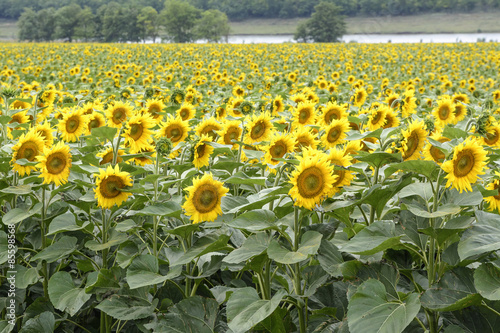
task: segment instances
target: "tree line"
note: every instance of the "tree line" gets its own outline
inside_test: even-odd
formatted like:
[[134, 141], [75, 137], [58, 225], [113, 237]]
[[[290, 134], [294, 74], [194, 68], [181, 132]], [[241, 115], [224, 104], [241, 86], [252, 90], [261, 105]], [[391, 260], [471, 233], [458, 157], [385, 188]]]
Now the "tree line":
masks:
[[162, 31], [162, 38], [179, 43], [192, 42], [198, 40], [205, 40], [211, 42], [218, 42], [229, 35], [229, 23], [226, 14], [214, 9], [204, 10], [198, 9], [184, 1], [171, 0], [166, 3], [164, 8], [159, 11], [153, 6], [142, 6], [137, 2], [129, 2], [121, 4], [117, 2], [110, 2], [99, 7], [95, 13], [90, 6], [83, 7], [75, 3], [58, 8], [50, 7], [42, 9], [36, 11], [30, 8], [25, 8], [18, 20], [19, 34], [19, 40], [38, 41], [51, 41], [57, 39], [66, 40], [70, 42], [76, 39], [83, 41], [121, 42], [137, 42], [152, 39], [154, 43]]
[[[326, 2], [332, 3], [339, 7], [341, 14], [348, 16], [375, 16], [390, 15], [394, 16], [438, 12], [462, 12], [494, 10], [500, 8], [500, 0], [322, 0]], [[182, 0], [200, 10], [218, 10], [224, 13], [232, 20], [240, 20], [250, 18], [280, 18], [309, 17], [314, 11], [314, 7], [319, 4], [320, 0], [248, 0], [244, 1], [224, 0]], [[26, 7], [36, 12], [50, 8], [57, 10], [63, 7], [75, 4], [83, 8], [88, 8], [95, 14], [113, 3], [127, 7], [151, 7], [160, 12], [165, 9], [172, 0], [49, 0], [0, 0], [0, 18], [7, 18], [16, 19], [20, 17]]]

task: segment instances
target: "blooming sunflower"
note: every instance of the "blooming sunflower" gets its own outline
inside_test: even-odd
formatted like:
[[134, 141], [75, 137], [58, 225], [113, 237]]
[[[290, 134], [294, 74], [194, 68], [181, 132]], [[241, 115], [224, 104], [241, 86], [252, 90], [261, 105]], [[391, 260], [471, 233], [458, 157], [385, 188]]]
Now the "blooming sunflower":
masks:
[[386, 114], [388, 113], [389, 107], [384, 105], [380, 105], [379, 107], [371, 109], [370, 113], [368, 117], [368, 130], [373, 131], [384, 126], [386, 122]]
[[334, 167], [333, 174], [337, 176], [337, 178], [332, 184], [332, 190], [330, 194], [334, 194], [340, 191], [340, 187], [349, 185], [354, 177], [351, 171], [347, 170], [346, 167], [350, 166], [352, 158], [349, 154], [347, 155], [344, 154], [344, 150], [335, 148], [330, 150], [327, 159]]
[[[496, 179], [492, 180], [485, 188], [488, 190], [495, 190], [499, 193], [498, 194], [493, 196], [489, 196], [484, 199], [485, 201], [488, 205], [488, 210], [491, 211], [500, 211], [500, 179]], [[496, 177], [500, 177], [500, 173], [499, 172], [495, 172]]]
[[242, 129], [240, 126], [240, 122], [238, 121], [229, 121], [224, 124], [224, 125], [223, 129], [222, 129], [217, 132], [219, 136], [219, 143], [229, 145], [233, 145], [233, 149], [237, 147], [237, 144], [233, 143], [233, 140], [239, 141], [241, 138]]
[[204, 166], [209, 166], [209, 159], [215, 148], [206, 143], [212, 141], [208, 135], [202, 135], [199, 140], [193, 148], [193, 164], [198, 170]]
[[27, 133], [21, 135], [17, 144], [12, 147], [13, 155], [11, 161], [12, 166], [14, 170], [18, 172], [20, 176], [29, 175], [32, 170], [36, 170], [36, 167], [28, 165], [21, 165], [15, 162], [21, 159], [25, 159], [31, 162], [35, 161], [36, 157], [43, 152], [44, 146], [44, 142], [43, 137], [36, 131], [32, 130]]
[[[96, 154], [96, 156], [101, 158], [99, 165], [102, 165], [113, 162], [113, 148], [112, 146], [108, 146], [107, 148], [100, 152]], [[120, 149], [118, 150], [117, 161], [115, 162], [119, 163], [123, 161], [123, 159], [119, 156], [124, 155], [125, 151]]]
[[53, 135], [53, 130], [49, 123], [47, 122], [42, 123], [44, 124], [39, 124], [35, 127], [35, 131], [41, 135], [44, 141], [45, 146], [49, 148], [50, 147], [52, 146], [54, 138]]
[[83, 110], [79, 108], [75, 109], [69, 110], [63, 114], [63, 118], [58, 122], [58, 128], [61, 133], [61, 137], [63, 141], [70, 142], [75, 142], [79, 140], [80, 136], [84, 134], [87, 128], [88, 117], [83, 115]]
[[396, 127], [400, 125], [400, 120], [399, 118], [393, 109], [389, 109], [385, 116], [385, 121], [386, 119], [385, 126], [384, 124], [383, 128], [389, 128]]
[[94, 112], [88, 115], [88, 121], [86, 134], [91, 136], [91, 132], [93, 128], [96, 128], [101, 127], [106, 125], [106, 121], [104, 117], [101, 113], [98, 112]]
[[360, 107], [364, 104], [366, 100], [368, 95], [365, 89], [363, 88], [356, 88], [355, 92], [353, 96], [353, 105], [359, 107]]
[[299, 128], [294, 132], [295, 140], [295, 152], [300, 152], [303, 148], [308, 147], [313, 148], [311, 149], [316, 149], [319, 143], [318, 141], [313, 134], [312, 134], [310, 129], [306, 127], [301, 127], [303, 128]]
[[121, 128], [126, 121], [132, 114], [132, 107], [130, 104], [121, 102], [122, 101], [118, 101], [108, 107], [105, 112], [108, 122], [109, 126], [117, 128]]
[[206, 119], [202, 121], [196, 126], [195, 131], [196, 135], [200, 137], [205, 134], [209, 136], [213, 142], [216, 139], [217, 135], [217, 131], [222, 130], [222, 126], [218, 121], [211, 117]]
[[240, 97], [236, 98], [231, 98], [230, 101], [228, 101], [226, 108], [227, 111], [229, 115], [231, 115], [233, 117], [240, 117], [243, 115], [240, 109], [240, 105], [244, 102], [244, 99]]
[[340, 105], [336, 103], [338, 102], [328, 102], [326, 106], [322, 108], [320, 117], [319, 118], [320, 125], [326, 126], [330, 124], [333, 120], [346, 118], [346, 120], [348, 115], [347, 112], [347, 105]]
[[409, 124], [408, 128], [402, 131], [403, 138], [402, 142], [402, 146], [400, 150], [402, 154], [403, 160], [416, 160], [420, 158], [420, 154], [425, 142], [426, 136], [427, 138], [427, 133], [425, 129], [425, 125], [423, 121], [413, 121]]
[[315, 113], [315, 103], [313, 102], [300, 102], [293, 110], [293, 119], [294, 124], [301, 126], [307, 125], [311, 125], [315, 123], [316, 114]]
[[287, 153], [293, 152], [295, 145], [294, 139], [290, 135], [286, 133], [280, 133], [274, 135], [270, 142], [269, 146], [265, 147], [265, 153], [264, 157], [267, 164], [276, 165], [280, 162], [275, 158], [282, 158]]
[[161, 128], [157, 131], [156, 136], [157, 138], [166, 137], [170, 139], [174, 147], [181, 142], [185, 140], [188, 136], [189, 130], [189, 126], [187, 122], [179, 118], [174, 118], [171, 116], [169, 116], [166, 122], [162, 123]]
[[[423, 155], [425, 160], [435, 161], [437, 164], [441, 165], [445, 158], [445, 154], [440, 150], [436, 147], [431, 144], [432, 143], [427, 143], [424, 148], [423, 151]], [[443, 135], [439, 132], [435, 132], [429, 137], [432, 139], [442, 143], [450, 141], [450, 139], [442, 136]]]
[[438, 107], [434, 108], [432, 113], [437, 123], [438, 127], [443, 127], [447, 124], [453, 123], [455, 119], [455, 115], [454, 110], [455, 108], [450, 98], [444, 98], [438, 101]]
[[414, 90], [406, 90], [404, 94], [403, 102], [404, 102], [401, 109], [402, 113], [402, 117], [405, 118], [409, 117], [411, 114], [415, 113], [417, 106], [416, 102], [417, 98], [415, 97], [414, 96]]
[[176, 112], [177, 116], [183, 120], [184, 121], [186, 121], [192, 119], [195, 115], [195, 110], [193, 105], [187, 103], [183, 103], [180, 107]]
[[187, 216], [189, 216], [193, 223], [198, 223], [206, 221], [214, 221], [218, 215], [222, 214], [221, 203], [221, 198], [224, 197], [229, 190], [223, 186], [222, 182], [213, 179], [212, 173], [208, 173], [203, 175], [200, 179], [199, 177], [193, 179], [193, 185], [186, 188], [187, 194], [185, 203], [182, 206]]
[[277, 116], [280, 111], [281, 113], [284, 109], [284, 105], [282, 96], [278, 95], [277, 95], [272, 102], [272, 114], [273, 116]]
[[271, 116], [266, 112], [259, 115], [253, 115], [246, 124], [246, 128], [245, 143], [253, 144], [259, 142], [266, 141], [270, 137], [273, 127], [271, 120]]
[[[134, 149], [130, 149], [130, 153], [133, 154], [145, 154], [142, 156], [138, 156], [134, 157], [134, 161], [137, 165], [144, 166], [148, 164], [153, 164], [153, 162], [156, 157], [157, 152], [156, 151], [156, 147], [149, 143], [147, 145], [143, 145], [140, 149], [136, 150]], [[179, 150], [175, 150], [174, 152], [170, 153], [169, 157], [174, 159], [179, 152]]]
[[300, 163], [296, 169], [292, 173], [289, 182], [294, 186], [290, 189], [289, 194], [295, 202], [295, 206], [303, 207], [307, 209], [312, 210], [326, 198], [332, 189], [332, 184], [337, 180], [338, 176], [333, 176], [333, 167], [324, 156], [318, 153], [317, 158], [303, 158], [299, 159]]
[[154, 132], [150, 129], [155, 126], [154, 120], [148, 115], [136, 115], [129, 119], [126, 125], [126, 129], [124, 132], [125, 143], [129, 145], [133, 150], [139, 150], [150, 142], [152, 133]]
[[37, 167], [41, 171], [41, 175], [39, 177], [43, 178], [43, 184], [55, 183], [56, 186], [66, 183], [70, 174], [71, 160], [70, 148], [61, 141], [60, 141], [50, 149], [45, 147], [43, 152], [44, 153], [37, 157], [38, 162]]
[[154, 120], [157, 125], [162, 119], [162, 115], [160, 114], [165, 107], [165, 105], [161, 99], [150, 99], [146, 101], [146, 109], [147, 111]]
[[498, 125], [490, 125], [490, 126], [486, 128], [486, 132], [485, 136], [481, 138], [483, 144], [492, 147], [500, 147], [500, 126]]
[[321, 138], [324, 147], [331, 148], [335, 146], [344, 142], [346, 137], [346, 133], [350, 130], [349, 121], [345, 118], [340, 119], [336, 119], [331, 122], [325, 129], [325, 131]]
[[454, 105], [454, 122], [455, 124], [464, 119], [467, 113], [467, 109], [465, 105], [459, 102], [455, 104]]
[[463, 190], [472, 191], [471, 184], [477, 181], [479, 175], [484, 174], [484, 170], [486, 166], [487, 156], [486, 158], [487, 153], [479, 143], [474, 139], [469, 138], [455, 147], [453, 153], [453, 159], [445, 162], [440, 166], [447, 174], [445, 178], [447, 179], [446, 187], [452, 187], [462, 192]]
[[[361, 140], [355, 140], [347, 142], [345, 145], [343, 149], [344, 153], [344, 155], [348, 155], [352, 157], [352, 155], [356, 155], [363, 149], [363, 145]], [[353, 162], [357, 161], [354, 158], [353, 157]]]
[[[12, 124], [16, 123], [21, 124], [28, 123], [30, 120], [29, 116], [27, 115], [27, 111], [23, 111], [15, 113], [11, 116], [11, 120], [7, 123]], [[21, 129], [21, 127], [17, 127], [13, 128], [12, 127], [8, 127], [8, 132], [7, 134], [10, 139], [13, 139], [12, 132], [13, 130], [17, 129]]]
[[99, 174], [95, 174], [97, 178], [96, 179], [95, 197], [98, 202], [98, 206], [104, 208], [111, 208], [115, 205], [120, 206], [132, 193], [123, 191], [127, 187], [132, 186], [133, 182], [130, 174], [119, 169], [118, 164], [115, 167], [109, 166], [105, 169], [99, 169]]

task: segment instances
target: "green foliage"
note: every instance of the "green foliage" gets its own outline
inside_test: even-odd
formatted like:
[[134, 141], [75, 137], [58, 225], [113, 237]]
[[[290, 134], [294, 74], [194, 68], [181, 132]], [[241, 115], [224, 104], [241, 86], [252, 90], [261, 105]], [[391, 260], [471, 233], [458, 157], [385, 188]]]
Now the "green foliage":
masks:
[[176, 0], [168, 1], [168, 2], [164, 10], [160, 14], [161, 20], [169, 39], [176, 43], [181, 43], [192, 42], [196, 40], [195, 28], [197, 19], [201, 16], [200, 10], [199, 10], [187, 3]]
[[332, 3], [322, 2], [315, 7], [315, 10], [310, 19], [300, 24], [294, 37], [298, 42], [318, 42], [323, 43], [338, 42], [346, 31], [344, 19], [339, 13], [340, 9]]
[[230, 30], [228, 19], [226, 15], [218, 10], [211, 9], [211, 10], [204, 11], [201, 15], [201, 17], [197, 23], [196, 30], [196, 34], [198, 39], [206, 40], [209, 42], [217, 42], [227, 40]]

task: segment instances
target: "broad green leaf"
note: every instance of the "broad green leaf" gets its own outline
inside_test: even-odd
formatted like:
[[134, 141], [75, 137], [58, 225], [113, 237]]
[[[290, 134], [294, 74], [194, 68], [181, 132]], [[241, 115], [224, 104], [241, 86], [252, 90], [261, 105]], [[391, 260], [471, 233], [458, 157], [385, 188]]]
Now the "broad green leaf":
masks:
[[223, 259], [223, 262], [230, 263], [240, 263], [245, 261], [264, 252], [268, 248], [270, 241], [270, 236], [265, 233], [259, 233], [250, 236], [246, 239], [243, 245], [239, 248], [233, 251]]
[[49, 226], [49, 231], [47, 235], [52, 235], [60, 232], [81, 230], [91, 223], [86, 220], [80, 227], [76, 222], [74, 214], [68, 212], [68, 213], [63, 214], [56, 217], [52, 220]]
[[153, 332], [192, 333], [211, 333], [216, 332], [215, 327], [219, 305], [215, 300], [198, 296], [194, 296], [181, 301], [169, 309], [169, 312], [161, 316], [158, 322], [144, 325], [147, 329], [151, 329]]
[[409, 294], [404, 300], [392, 301], [388, 301], [386, 291], [384, 285], [378, 280], [371, 279], [361, 284], [351, 298], [348, 307], [348, 313], [347, 315], [349, 328], [351, 333], [397, 333], [401, 332], [408, 326], [418, 313], [421, 307], [418, 294], [414, 293]]
[[433, 161], [421, 160], [410, 160], [399, 163], [393, 164], [387, 168], [384, 172], [386, 177], [387, 177], [397, 171], [415, 172], [415, 173], [423, 175], [430, 179], [433, 179], [433, 176], [437, 175], [437, 171], [439, 170], [439, 166]]
[[112, 317], [121, 320], [135, 320], [145, 318], [153, 315], [153, 314], [159, 299], [155, 299], [152, 304], [146, 301], [146, 300], [131, 296], [123, 295], [113, 295], [106, 299], [96, 306], [96, 309], [100, 310]]
[[342, 276], [342, 265], [344, 261], [340, 251], [335, 245], [330, 242], [323, 239], [319, 248], [317, 258], [322, 268], [329, 274], [334, 277], [338, 277]]
[[85, 288], [85, 292], [90, 294], [107, 293], [112, 291], [114, 292], [120, 289], [120, 279], [117, 275], [115, 270], [103, 269], [96, 272], [92, 272], [88, 275], [86, 284]]
[[186, 264], [190, 262], [196, 258], [204, 254], [208, 253], [227, 249], [227, 243], [231, 236], [222, 234], [218, 236], [214, 234], [209, 234], [197, 240], [193, 246], [183, 255], [177, 260], [170, 265], [173, 266]]
[[101, 126], [101, 127], [91, 129], [92, 136], [97, 137], [102, 139], [106, 139], [109, 141], [113, 141], [114, 138], [117, 132], [117, 129], [115, 128], [105, 126]]
[[350, 253], [368, 255], [383, 251], [399, 244], [401, 235], [396, 235], [394, 221], [377, 221], [362, 230], [346, 243], [341, 249], [342, 251]]
[[40, 315], [30, 319], [25, 323], [19, 333], [53, 333], [55, 328], [55, 319], [53, 313], [49, 312], [44, 312], [40, 314]]
[[229, 328], [235, 333], [241, 333], [248, 332], [253, 327], [264, 320], [273, 313], [280, 303], [282, 299], [286, 294], [284, 290], [280, 290], [273, 296], [271, 300], [262, 300], [255, 289], [249, 287], [245, 287], [233, 292], [227, 303], [227, 310], [226, 310]]
[[487, 299], [496, 301], [500, 300], [500, 269], [496, 266], [490, 263], [483, 263], [480, 267], [475, 270], [474, 275], [474, 283], [477, 290], [483, 297]]
[[75, 251], [77, 247], [77, 238], [68, 236], [62, 236], [57, 242], [51, 245], [40, 252], [31, 259], [31, 261], [41, 260], [45, 260], [50, 263], [63, 258], [69, 255]]
[[11, 324], [6, 320], [0, 320], [0, 333], [9, 333], [13, 331], [15, 327], [15, 325]]
[[145, 286], [149, 286], [164, 282], [168, 277], [158, 274], [159, 271], [158, 260], [157, 258], [149, 254], [144, 254], [135, 258], [130, 265], [127, 270], [126, 276], [127, 282], [131, 289], [136, 289]]
[[448, 203], [441, 206], [439, 206], [437, 211], [433, 212], [429, 212], [415, 205], [409, 204], [406, 205], [409, 211], [418, 216], [426, 218], [432, 218], [443, 217], [448, 215], [457, 214], [461, 211], [461, 207], [457, 205], [450, 203]]
[[16, 208], [12, 209], [7, 212], [2, 218], [2, 222], [7, 225], [18, 223], [31, 216], [38, 213], [42, 208], [43, 205], [40, 203], [36, 203], [32, 208], [25, 210], [26, 209]]
[[195, 231], [199, 230], [200, 226], [199, 224], [185, 224], [187, 225], [182, 225], [177, 227], [173, 229], [167, 229], [166, 231], [167, 233], [179, 236], [183, 239], [185, 239], [191, 235]]
[[276, 225], [273, 224], [276, 220], [276, 215], [272, 211], [263, 209], [259, 209], [255, 210], [249, 211], [240, 215], [233, 220], [226, 224], [232, 227], [238, 229], [246, 230], [252, 232], [260, 231], [264, 230], [277, 229]]
[[179, 218], [182, 211], [181, 207], [176, 203], [172, 201], [167, 201], [167, 202], [152, 204], [154, 205], [147, 206], [139, 211], [134, 211], [133, 214], [138, 215], [160, 216], [175, 217]]
[[428, 309], [436, 311], [455, 311], [480, 303], [481, 299], [480, 295], [476, 293], [472, 293], [460, 290], [441, 288], [430, 288], [432, 289], [427, 289], [421, 297], [421, 302], [422, 306]]
[[477, 223], [473, 224], [471, 228], [465, 231], [458, 245], [458, 253], [461, 260], [464, 260], [471, 257], [484, 254], [493, 251], [500, 250], [500, 230], [499, 215], [478, 210], [476, 210], [475, 213]]
[[91, 250], [96, 252], [101, 251], [105, 249], [111, 248], [112, 246], [116, 246], [121, 244], [126, 241], [128, 239], [127, 235], [122, 233], [116, 232], [114, 230], [110, 233], [110, 237], [109, 240], [105, 243], [100, 243], [94, 240], [87, 241], [84, 246]]
[[225, 179], [225, 183], [232, 184], [238, 184], [255, 185], [259, 185], [264, 186], [266, 182], [267, 177], [251, 177], [246, 174], [242, 172], [238, 172], [226, 180]]
[[16, 276], [16, 288], [21, 289], [25, 289], [29, 286], [38, 282], [38, 272], [36, 268], [36, 267], [27, 268], [27, 267], [21, 265], [17, 265], [15, 266]]
[[227, 213], [231, 211], [236, 211], [241, 207], [249, 203], [248, 199], [242, 196], [238, 196], [226, 195], [221, 200], [221, 208], [224, 213]]
[[450, 196], [448, 200], [448, 202], [449, 202], [462, 207], [467, 206], [476, 206], [482, 203], [483, 199], [483, 196], [480, 191], [477, 190], [472, 192], [465, 192], [465, 191], [461, 193], [454, 189], [450, 191]]
[[4, 231], [0, 230], [0, 265], [8, 261], [8, 238], [7, 234]]
[[91, 296], [91, 294], [86, 294], [84, 289], [82, 288], [75, 287], [73, 280], [70, 273], [61, 271], [54, 274], [49, 280], [48, 285], [49, 298], [56, 309], [67, 312], [70, 316], [74, 316]]
[[401, 154], [397, 153], [398, 154], [393, 154], [385, 152], [375, 152], [371, 153], [363, 152], [358, 152], [359, 155], [354, 157], [358, 160], [365, 162], [375, 168], [389, 163], [401, 161]]
[[452, 139], [464, 139], [468, 137], [470, 135], [465, 131], [455, 127], [445, 126], [443, 130], [443, 131], [442, 135], [447, 138]]
[[432, 190], [431, 184], [429, 182], [419, 183], [421, 182], [416, 182], [407, 186], [400, 191], [398, 195], [400, 198], [404, 198], [416, 195], [421, 197], [422, 198], [426, 201], [428, 201], [432, 198], [434, 194]]
[[302, 236], [301, 240], [300, 245], [297, 251], [289, 251], [288, 249], [281, 247], [277, 240], [272, 240], [267, 250], [268, 257], [279, 263], [288, 264], [292, 264], [300, 262], [307, 259], [309, 255], [313, 255], [317, 253], [319, 246], [320, 246], [323, 235], [315, 231], [306, 231]]
[[26, 195], [32, 193], [33, 190], [32, 189], [31, 185], [28, 184], [26, 185], [10, 186], [1, 190], [0, 191], [0, 192], [4, 193], [20, 195]]

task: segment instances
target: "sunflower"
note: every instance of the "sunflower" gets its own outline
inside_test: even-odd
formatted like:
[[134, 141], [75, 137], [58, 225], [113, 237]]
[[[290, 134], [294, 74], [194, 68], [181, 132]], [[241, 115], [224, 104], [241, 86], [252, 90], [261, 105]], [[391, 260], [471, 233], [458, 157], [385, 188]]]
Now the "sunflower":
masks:
[[[28, 123], [30, 120], [29, 116], [27, 115], [27, 111], [21, 111], [11, 115], [11, 120], [7, 123], [12, 124], [16, 123], [21, 124]], [[12, 132], [14, 130], [21, 129], [21, 127], [17, 127], [13, 128], [9, 126], [8, 128], [8, 132], [7, 134], [10, 139], [13, 139]]]
[[171, 116], [169, 116], [166, 122], [162, 123], [160, 128], [157, 132], [156, 135], [157, 138], [166, 137], [170, 139], [175, 147], [178, 144], [183, 141], [188, 137], [189, 127], [188, 123], [179, 118], [174, 118]]
[[123, 134], [125, 139], [125, 143], [129, 145], [132, 149], [136, 150], [140, 150], [144, 146], [148, 144], [151, 139], [152, 132], [151, 128], [155, 126], [154, 120], [148, 115], [136, 115], [129, 119], [126, 125], [126, 129]]
[[284, 105], [282, 96], [278, 95], [277, 95], [272, 102], [272, 114], [273, 116], [277, 116], [279, 112], [285, 111], [284, 110]]
[[443, 127], [447, 124], [453, 123], [455, 119], [455, 115], [454, 110], [455, 108], [450, 98], [444, 98], [438, 101], [438, 107], [434, 108], [432, 113], [436, 121], [436, 123], [439, 127]]
[[402, 113], [402, 117], [405, 118], [409, 117], [411, 114], [415, 113], [417, 106], [416, 102], [417, 98], [415, 97], [414, 96], [414, 90], [406, 90], [404, 94], [403, 101], [404, 102], [401, 109]]
[[344, 154], [344, 150], [335, 148], [336, 149], [331, 149], [326, 159], [334, 166], [333, 174], [337, 176], [337, 178], [332, 184], [332, 191], [330, 194], [332, 195], [337, 192], [340, 191], [340, 187], [346, 186], [350, 185], [351, 182], [354, 177], [351, 171], [347, 170], [346, 168], [351, 165], [352, 158], [349, 154], [347, 155]]
[[97, 112], [94, 112], [87, 116], [88, 118], [88, 122], [87, 126], [86, 135], [91, 135], [91, 132], [93, 128], [98, 128], [106, 125], [106, 121], [104, 117], [101, 113]]
[[341, 118], [343, 119], [338, 119], [331, 121], [330, 125], [327, 126], [324, 133], [321, 138], [324, 147], [331, 148], [335, 146], [344, 142], [347, 135], [345, 134], [350, 130], [349, 121], [345, 118]]
[[154, 120], [156, 124], [160, 123], [162, 119], [162, 115], [160, 114], [165, 107], [165, 105], [161, 99], [150, 99], [146, 101], [146, 109], [147, 111]]
[[315, 113], [315, 102], [301, 102], [293, 109], [292, 113], [293, 119], [293, 123], [300, 126], [311, 125], [315, 123], [316, 114]]
[[383, 128], [387, 128], [398, 127], [400, 124], [400, 120], [399, 118], [393, 109], [389, 109], [386, 114], [385, 117], [385, 124], [383, 127]]
[[305, 94], [301, 93], [298, 93], [291, 96], [290, 99], [296, 103], [296, 105], [307, 102], [307, 96]]
[[87, 129], [88, 117], [83, 115], [82, 109], [77, 108], [77, 109], [68, 110], [63, 114], [63, 118], [59, 121], [58, 125], [58, 129], [61, 133], [61, 137], [63, 141], [70, 142], [75, 142], [79, 140], [80, 136], [84, 134]]
[[447, 174], [445, 178], [447, 179], [446, 187], [452, 187], [460, 191], [460, 194], [463, 190], [472, 191], [471, 184], [477, 181], [479, 175], [484, 174], [484, 170], [486, 167], [487, 153], [479, 143], [474, 139], [469, 138], [454, 148], [453, 155], [453, 159], [443, 163], [441, 167]]
[[346, 118], [346, 120], [348, 115], [347, 110], [347, 105], [340, 105], [335, 102], [328, 102], [326, 106], [321, 109], [321, 114], [319, 118], [319, 121], [320, 125], [325, 126], [329, 125], [333, 120]]
[[224, 128], [220, 130], [216, 133], [219, 135], [219, 143], [229, 145], [233, 145], [233, 149], [237, 147], [237, 144], [233, 143], [233, 140], [239, 141], [241, 139], [242, 129], [240, 126], [240, 122], [238, 121], [229, 121], [224, 124]]
[[42, 155], [37, 157], [38, 162], [37, 167], [41, 171], [41, 175], [39, 177], [43, 178], [43, 183], [46, 184], [54, 183], [58, 186], [67, 182], [70, 174], [71, 160], [70, 148], [61, 141], [60, 141], [50, 149], [45, 147]]
[[469, 104], [470, 102], [469, 97], [465, 94], [461, 93], [463, 94], [459, 94], [453, 95], [452, 100], [453, 103], [460, 103]]
[[386, 115], [389, 111], [389, 107], [384, 105], [380, 105], [380, 106], [376, 108], [372, 108], [368, 117], [368, 130], [373, 131], [384, 126], [386, 122]]
[[217, 131], [221, 130], [222, 129], [222, 125], [213, 118], [212, 117], [210, 118], [205, 119], [199, 123], [195, 129], [195, 131], [196, 135], [200, 137], [205, 134], [209, 136], [213, 142], [216, 139], [217, 135]]
[[237, 97], [243, 97], [245, 94], [245, 90], [240, 86], [235, 86], [232, 91], [233, 95]]
[[105, 112], [108, 122], [109, 126], [117, 128], [121, 128], [122, 126], [132, 114], [132, 107], [130, 104], [121, 102], [122, 101], [118, 101], [108, 107]]
[[195, 115], [195, 113], [194, 106], [190, 104], [185, 103], [184, 102], [176, 112], [177, 116], [183, 120], [184, 121], [186, 121], [192, 119]]
[[193, 164], [195, 168], [200, 169], [204, 166], [209, 166], [209, 159], [215, 148], [206, 143], [212, 141], [208, 135], [202, 135], [199, 140], [193, 148]]
[[[137, 165], [144, 166], [149, 164], [153, 164], [153, 162], [156, 157], [157, 152], [156, 151], [156, 147], [149, 143], [147, 145], [143, 145], [140, 149], [136, 150], [134, 149], [130, 149], [130, 153], [133, 154], [144, 154], [144, 156], [134, 157], [134, 161]], [[170, 159], [171, 158], [175, 158], [176, 156], [179, 152], [179, 150], [176, 150], [169, 154]], [[145, 154], [147, 153], [152, 153], [150, 154]]]
[[353, 105], [359, 107], [360, 107], [364, 104], [366, 100], [368, 95], [365, 89], [363, 88], [356, 88], [355, 92], [352, 98], [353, 98]]
[[485, 136], [481, 138], [483, 144], [492, 147], [500, 147], [500, 126], [498, 125], [490, 125], [490, 126], [486, 128], [486, 132]]
[[200, 179], [199, 177], [193, 179], [193, 185], [186, 188], [187, 194], [185, 203], [182, 206], [187, 216], [189, 216], [193, 223], [198, 223], [206, 221], [213, 221], [222, 213], [221, 204], [221, 198], [224, 197], [229, 190], [223, 186], [222, 182], [213, 179], [212, 173], [208, 173], [203, 175]]
[[[485, 188], [488, 190], [495, 190], [499, 193], [498, 194], [493, 196], [489, 196], [484, 199], [485, 201], [488, 205], [488, 210], [491, 211], [500, 211], [500, 179], [496, 179], [492, 180]], [[500, 173], [499, 172], [495, 172], [496, 177], [500, 177]]]
[[295, 138], [295, 152], [299, 152], [304, 148], [308, 147], [314, 149], [316, 149], [319, 143], [318, 141], [313, 134], [312, 134], [310, 129], [306, 127], [301, 127], [296, 130], [294, 134]]
[[[348, 155], [352, 157], [352, 155], [358, 155], [359, 151], [360, 151], [363, 149], [363, 145], [361, 140], [355, 140], [347, 142], [345, 145], [343, 149], [344, 155], [346, 156]], [[357, 161], [353, 158], [352, 162], [356, 162]]]
[[407, 129], [402, 131], [403, 140], [402, 141], [402, 146], [400, 150], [402, 154], [403, 160], [416, 160], [420, 158], [420, 154], [425, 142], [427, 135], [427, 133], [425, 129], [425, 125], [423, 121], [412, 121], [409, 125]]
[[[437, 164], [441, 165], [445, 158], [445, 154], [440, 150], [436, 147], [431, 144], [432, 143], [427, 143], [424, 148], [423, 151], [423, 155], [425, 160], [435, 161]], [[442, 136], [441, 132], [436, 132], [430, 136], [430, 138], [441, 143], [447, 142], [451, 140], [450, 139]]]
[[266, 151], [264, 156], [266, 164], [277, 165], [280, 161], [276, 160], [276, 158], [284, 158], [285, 154], [293, 152], [295, 145], [294, 139], [290, 135], [286, 133], [280, 133], [274, 135], [270, 142], [269, 146], [266, 147]]
[[233, 117], [240, 117], [243, 115], [241, 111], [240, 110], [240, 103], [241, 105], [244, 101], [244, 99], [240, 97], [236, 98], [230, 98], [230, 99], [227, 104], [226, 109], [229, 115], [231, 115]]
[[98, 202], [98, 206], [104, 208], [111, 208], [115, 205], [120, 206], [132, 193], [123, 191], [127, 187], [132, 186], [133, 182], [130, 174], [119, 169], [118, 164], [115, 167], [109, 166], [105, 169], [99, 169], [99, 174], [95, 174], [97, 178], [96, 179], [95, 197]]
[[28, 133], [21, 135], [17, 144], [12, 147], [13, 155], [11, 161], [12, 166], [14, 170], [18, 172], [20, 176], [29, 175], [32, 170], [36, 170], [36, 167], [28, 165], [21, 165], [15, 162], [21, 159], [25, 159], [31, 162], [35, 161], [36, 157], [42, 153], [44, 148], [44, 139], [37, 131], [31, 130]]
[[454, 122], [455, 124], [464, 119], [467, 113], [467, 109], [465, 105], [459, 102], [457, 104], [453, 104], [454, 106]]
[[253, 115], [246, 124], [246, 128], [245, 143], [252, 144], [259, 142], [266, 141], [270, 136], [273, 129], [273, 125], [271, 121], [271, 117], [268, 112], [264, 112], [259, 115]]
[[36, 132], [40, 134], [42, 137], [44, 141], [45, 146], [48, 148], [52, 146], [54, 138], [53, 135], [53, 129], [48, 122], [44, 122], [43, 124], [39, 124], [34, 128]]
[[338, 176], [333, 176], [333, 167], [323, 155], [317, 155], [317, 158], [299, 158], [300, 163], [296, 169], [292, 172], [289, 182], [294, 186], [290, 189], [289, 194], [295, 202], [295, 206], [303, 207], [307, 209], [312, 210], [325, 199], [332, 190], [332, 184], [337, 180]]
[[[101, 158], [99, 165], [103, 165], [109, 163], [113, 161], [114, 152], [113, 154], [113, 147], [109, 145], [106, 149], [96, 154], [97, 157]], [[118, 152], [117, 159], [116, 163], [119, 163], [123, 161], [123, 160], [120, 156], [124, 155], [124, 150], [119, 149]]]

